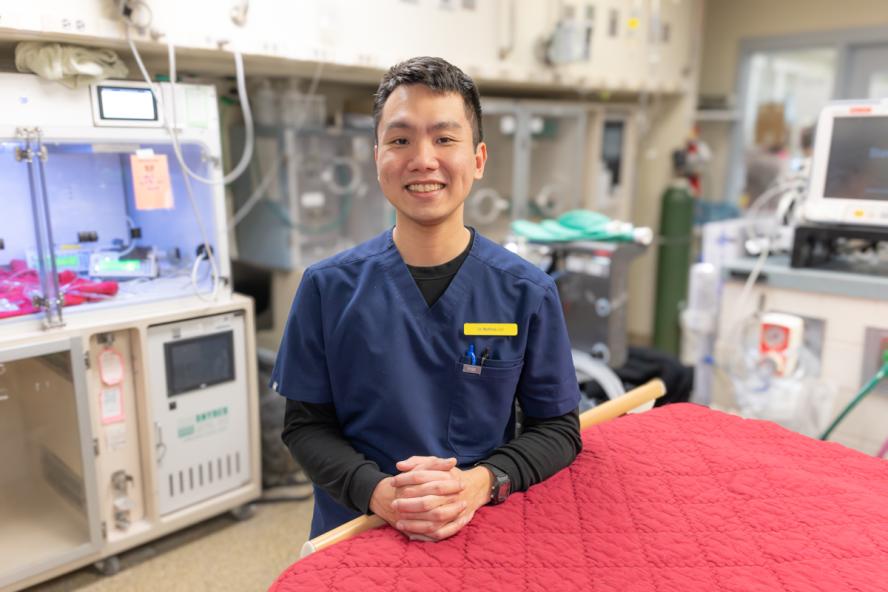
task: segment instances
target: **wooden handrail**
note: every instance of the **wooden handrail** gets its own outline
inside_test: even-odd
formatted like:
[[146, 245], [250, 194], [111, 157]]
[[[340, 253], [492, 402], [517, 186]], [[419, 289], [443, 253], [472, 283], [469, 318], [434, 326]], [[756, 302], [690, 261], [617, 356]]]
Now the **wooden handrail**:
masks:
[[[664, 383], [659, 379], [655, 379], [616, 398], [587, 411], [580, 415], [580, 430], [602, 423], [620, 416], [646, 403], [654, 400], [665, 394], [666, 390]], [[357, 535], [363, 532], [385, 525], [385, 521], [377, 516], [372, 515], [358, 517], [316, 537], [306, 542], [301, 549], [300, 559], [329, 546]]]
[[654, 379], [625, 393], [617, 398], [610, 400], [584, 412], [580, 416], [580, 429], [583, 430], [591, 426], [602, 423], [623, 415], [630, 411], [662, 396], [666, 393], [665, 384], [659, 379]]

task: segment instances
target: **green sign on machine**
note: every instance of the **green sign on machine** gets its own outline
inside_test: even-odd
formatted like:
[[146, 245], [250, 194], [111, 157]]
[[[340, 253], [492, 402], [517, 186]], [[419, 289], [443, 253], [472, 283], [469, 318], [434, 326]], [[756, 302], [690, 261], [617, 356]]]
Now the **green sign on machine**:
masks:
[[223, 430], [227, 428], [229, 411], [227, 406], [217, 408], [196, 414], [195, 416], [181, 419], [178, 426], [177, 434], [180, 439], [190, 439], [208, 436]]
[[207, 412], [196, 415], [196, 420], [198, 423], [227, 415], [228, 411], [228, 407], [223, 407]]

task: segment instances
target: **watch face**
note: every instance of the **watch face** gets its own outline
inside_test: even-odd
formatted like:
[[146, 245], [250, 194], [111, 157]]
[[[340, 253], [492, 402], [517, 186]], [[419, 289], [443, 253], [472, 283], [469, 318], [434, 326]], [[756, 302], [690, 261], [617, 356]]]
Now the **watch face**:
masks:
[[499, 485], [496, 491], [496, 496], [495, 496], [498, 501], [502, 501], [507, 498], [509, 494], [510, 484], [508, 481], [505, 481]]

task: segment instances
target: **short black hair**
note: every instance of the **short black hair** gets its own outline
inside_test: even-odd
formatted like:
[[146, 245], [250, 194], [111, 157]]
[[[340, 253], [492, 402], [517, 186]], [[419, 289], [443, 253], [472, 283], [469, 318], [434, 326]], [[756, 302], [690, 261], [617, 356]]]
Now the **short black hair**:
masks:
[[476, 147], [483, 139], [480, 94], [474, 81], [460, 69], [441, 58], [424, 56], [415, 57], [397, 64], [390, 68], [383, 77], [374, 96], [373, 110], [374, 128], [377, 139], [379, 122], [384, 105], [391, 94], [398, 86], [404, 85], [421, 84], [436, 92], [443, 93], [454, 92], [459, 94], [463, 100], [467, 117], [472, 126], [473, 145]]

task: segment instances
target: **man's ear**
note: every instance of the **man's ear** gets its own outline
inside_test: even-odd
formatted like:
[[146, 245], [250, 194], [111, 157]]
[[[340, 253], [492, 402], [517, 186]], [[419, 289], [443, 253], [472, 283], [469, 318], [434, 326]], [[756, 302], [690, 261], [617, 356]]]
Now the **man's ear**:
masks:
[[482, 179], [487, 159], [487, 148], [485, 142], [479, 142], [479, 143], [475, 150], [475, 169], [474, 178], [477, 180]]

